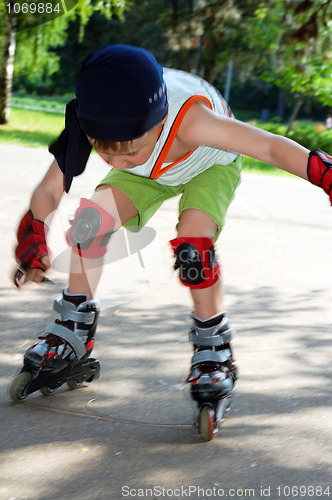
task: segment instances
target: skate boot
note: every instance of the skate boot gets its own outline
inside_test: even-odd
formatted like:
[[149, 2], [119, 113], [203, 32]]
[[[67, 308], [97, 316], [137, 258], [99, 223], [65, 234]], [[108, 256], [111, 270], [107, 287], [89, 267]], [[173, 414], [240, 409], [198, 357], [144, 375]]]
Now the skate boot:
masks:
[[13, 401], [23, 400], [30, 394], [40, 389], [44, 395], [52, 393], [59, 387], [65, 383], [72, 389], [80, 387], [84, 381], [91, 382], [94, 378], [98, 378], [100, 374], [100, 366], [97, 360], [89, 357], [93, 347], [99, 312], [99, 305], [96, 300], [88, 300], [85, 295], [70, 294], [66, 288], [62, 295], [56, 298], [54, 302], [54, 309], [61, 317], [47, 327], [44, 336], [40, 337], [40, 342], [34, 344], [27, 350], [24, 356], [24, 364], [20, 373], [13, 381], [10, 388], [9, 395]]
[[231, 396], [237, 376], [237, 369], [234, 363], [230, 342], [233, 336], [233, 328], [229, 326], [228, 319], [223, 313], [202, 321], [193, 314], [194, 324], [189, 333], [190, 342], [194, 344], [194, 354], [192, 358], [191, 371], [187, 380], [191, 385], [191, 398], [198, 403], [195, 418], [195, 426], [203, 439], [210, 440], [214, 437], [218, 429], [230, 407]]

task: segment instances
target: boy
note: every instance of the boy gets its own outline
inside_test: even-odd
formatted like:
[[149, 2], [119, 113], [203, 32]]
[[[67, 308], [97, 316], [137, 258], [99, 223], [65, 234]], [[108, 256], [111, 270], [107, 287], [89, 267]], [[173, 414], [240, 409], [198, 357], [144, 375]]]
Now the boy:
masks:
[[[26, 281], [40, 282], [50, 265], [49, 253], [46, 242], [47, 227], [43, 222], [57, 207], [64, 191], [69, 191], [73, 177], [83, 172], [92, 147], [113, 168], [99, 184], [90, 200], [82, 199], [74, 221], [67, 234], [67, 241], [73, 250], [69, 285], [55, 302], [55, 308], [62, 318], [47, 328], [42, 341], [29, 348], [25, 355], [25, 368], [33, 373], [67, 370], [72, 364], [86, 359], [92, 350], [99, 311], [98, 302], [93, 298], [107, 244], [113, 232], [125, 224], [143, 226], [167, 198], [180, 194], [178, 235], [171, 243], [181, 282], [190, 289], [193, 301], [192, 326], [189, 337], [194, 347], [190, 376], [191, 395], [201, 405], [213, 402], [213, 408], [232, 391], [236, 378], [231, 348], [232, 329], [224, 312], [220, 267], [214, 252], [214, 246], [224, 223], [225, 214], [240, 180], [241, 154], [247, 155], [292, 173], [321, 186], [330, 195], [332, 183], [331, 157], [318, 150], [311, 152], [289, 139], [271, 134], [235, 120], [227, 105], [215, 88], [198, 77], [180, 71], [161, 68], [148, 51], [122, 44], [105, 47], [93, 53], [84, 63], [76, 81], [76, 98], [67, 105], [65, 130], [50, 150], [55, 159], [44, 179], [32, 195], [30, 210], [22, 220], [18, 232], [17, 261], [26, 273]], [[84, 270], [90, 259], [98, 260], [99, 266], [95, 265], [93, 275], [88, 278]]]

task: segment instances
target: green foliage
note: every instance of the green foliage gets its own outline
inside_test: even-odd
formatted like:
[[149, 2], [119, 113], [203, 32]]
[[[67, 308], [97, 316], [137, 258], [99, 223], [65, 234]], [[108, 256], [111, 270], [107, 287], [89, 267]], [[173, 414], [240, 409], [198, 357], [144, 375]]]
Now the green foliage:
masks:
[[[331, 152], [332, 134], [332, 130], [326, 130], [324, 125], [317, 123], [300, 121], [302, 122], [294, 122], [293, 127], [288, 137], [299, 143], [310, 150], [318, 147], [324, 151]], [[243, 170], [252, 173], [261, 173], [286, 176], [291, 175], [270, 165], [248, 157], [244, 158]], [[280, 135], [285, 136], [287, 130], [287, 126], [276, 123], [270, 123], [263, 124], [259, 122], [252, 122], [250, 123], [270, 132]]]
[[59, 62], [57, 56], [49, 49], [56, 46], [64, 45], [66, 41], [65, 30], [69, 20], [74, 14], [70, 12], [67, 16], [58, 17], [48, 23], [37, 26], [31, 30], [18, 32], [16, 40], [17, 45], [15, 57], [15, 77], [25, 75], [28, 81], [34, 81], [39, 78], [41, 79], [51, 75], [59, 70]]
[[226, 64], [233, 55], [234, 32], [238, 32], [240, 13], [233, 0], [204, 0], [200, 2], [172, 2], [172, 8], [164, 12], [160, 18], [160, 23], [164, 29], [168, 47], [176, 60], [181, 62], [181, 69], [201, 74], [207, 81], [212, 81], [219, 66]]
[[[28, 83], [40, 85], [40, 82], [45, 81], [61, 69], [59, 63], [60, 58], [54, 49], [63, 46], [67, 43], [69, 34], [68, 27], [73, 20], [79, 19], [79, 29], [77, 33], [77, 39], [83, 40], [84, 29], [93, 13], [97, 12], [109, 20], [113, 15], [123, 19], [123, 12], [126, 6], [126, 0], [109, 0], [105, 1], [95, 0], [80, 0], [75, 8], [63, 15], [30, 29], [25, 30], [23, 25], [16, 35], [16, 48], [14, 74], [15, 79], [24, 79]], [[3, 20], [0, 23], [0, 46], [2, 41], [4, 26]], [[25, 14], [22, 18], [22, 23], [26, 19], [27, 23], [29, 14]], [[0, 4], [2, 11], [4, 4], [0, 0]]]
[[[332, 68], [332, 0], [271, 0], [267, 2], [260, 0], [224, 0], [216, 2], [215, 0], [204, 0], [198, 3], [176, 1], [172, 2], [173, 10], [169, 9], [163, 16], [162, 21], [165, 28], [169, 48], [173, 53], [182, 54], [178, 59], [183, 63], [187, 60], [187, 69], [202, 73], [205, 78], [211, 81], [220, 69], [224, 68], [231, 57], [244, 80], [253, 75], [295, 94], [315, 97], [326, 106], [332, 106], [331, 80]], [[176, 13], [173, 5], [177, 6]]]
[[[261, 89], [256, 109], [266, 107], [263, 96], [275, 84], [287, 90], [288, 96], [298, 93], [318, 99], [326, 105], [332, 106], [331, 85], [331, 12], [332, 0], [271, 0], [267, 2], [260, 0], [143, 0], [136, 2], [129, 0], [80, 0], [75, 9], [68, 14], [46, 24], [37, 29], [18, 34], [17, 55], [15, 65], [15, 90], [20, 92], [57, 94], [62, 91], [71, 91], [75, 77], [82, 61], [92, 50], [109, 43], [123, 42], [141, 46], [153, 51], [157, 58], [162, 64], [198, 73], [210, 80], [217, 81], [219, 89], [224, 92], [225, 69], [230, 58], [234, 59], [235, 70], [241, 82], [252, 76], [256, 88], [259, 77]], [[232, 106], [246, 107], [246, 103], [230, 101]], [[287, 113], [292, 105], [291, 96]], [[231, 99], [235, 96], [232, 86]], [[0, 33], [2, 27], [0, 18]]]
[[268, 49], [269, 57], [269, 63], [262, 67], [263, 72], [262, 76], [265, 80], [302, 96], [314, 96], [326, 106], [332, 106], [331, 80], [332, 68], [332, 48], [331, 44], [332, 34], [332, 0], [302, 0], [295, 2], [286, 2], [282, 0], [271, 0], [268, 4], [262, 3], [257, 9], [252, 23], [253, 29], [252, 41], [257, 50], [261, 49], [263, 53]]
[[[325, 125], [307, 122], [294, 122], [291, 130], [288, 135], [289, 138], [299, 143], [309, 149], [319, 148], [325, 151], [330, 151], [332, 142], [332, 130], [325, 130]], [[286, 136], [287, 126], [274, 123], [268, 123], [266, 124], [258, 124], [259, 127], [272, 133]]]
[[[60, 61], [60, 70], [52, 76], [52, 82], [44, 81], [44, 86], [40, 85], [37, 90], [39, 93], [51, 95], [61, 92], [72, 92], [76, 75], [80, 68], [82, 61], [94, 50], [111, 43], [130, 43], [151, 50], [162, 64], [168, 65], [169, 62], [165, 47], [165, 42], [160, 25], [156, 22], [160, 13], [164, 7], [164, 0], [143, 0], [125, 10], [125, 23], [117, 15], [108, 20], [98, 12], [94, 12], [85, 27], [83, 40], [79, 41], [79, 33], [80, 27], [79, 18], [68, 25], [67, 31], [69, 35], [65, 46], [53, 49]], [[22, 91], [26, 84], [21, 77], [15, 87], [15, 91]], [[33, 88], [27, 89], [31, 93]]]

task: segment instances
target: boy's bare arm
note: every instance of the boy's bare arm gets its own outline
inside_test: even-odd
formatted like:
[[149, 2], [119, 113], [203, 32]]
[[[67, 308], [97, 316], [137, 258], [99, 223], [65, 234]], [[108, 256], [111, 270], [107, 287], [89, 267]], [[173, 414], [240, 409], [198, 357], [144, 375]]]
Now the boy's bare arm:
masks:
[[63, 182], [63, 175], [55, 159], [45, 176], [41, 182], [33, 192], [30, 204], [30, 211], [23, 218], [19, 226], [18, 233], [18, 245], [15, 252], [17, 261], [25, 273], [25, 277], [19, 270], [15, 275], [14, 282], [19, 288], [25, 283], [30, 281], [41, 282], [44, 276], [44, 272], [51, 266], [46, 239], [47, 227], [44, 223], [47, 217], [47, 222], [49, 225], [53, 213], [57, 208], [64, 191]]
[[192, 148], [201, 145], [205, 145], [236, 152], [260, 160], [278, 168], [294, 174], [307, 180], [307, 167], [309, 150], [287, 138], [267, 132], [258, 128], [236, 120], [219, 116], [200, 103], [195, 103], [190, 109], [183, 120], [178, 135], [178, 139]]
[[60, 169], [55, 159], [41, 182], [36, 188], [32, 195], [30, 207], [35, 218], [43, 221], [56, 210], [63, 194], [64, 190], [63, 174]]

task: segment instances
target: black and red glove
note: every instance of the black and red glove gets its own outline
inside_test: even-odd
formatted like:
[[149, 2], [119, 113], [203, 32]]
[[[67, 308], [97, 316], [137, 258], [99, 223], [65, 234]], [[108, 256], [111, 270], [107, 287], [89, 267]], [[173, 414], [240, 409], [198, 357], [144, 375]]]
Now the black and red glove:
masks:
[[20, 223], [17, 233], [18, 244], [15, 250], [16, 259], [21, 268], [26, 271], [32, 268], [40, 268], [43, 272], [47, 270], [49, 266], [46, 266], [42, 259], [46, 256], [50, 256], [50, 250], [46, 242], [46, 237], [48, 230], [48, 226], [43, 222], [34, 218], [31, 210], [29, 210]]
[[332, 205], [332, 157], [328, 154], [319, 149], [313, 149], [309, 154], [308, 164], [307, 171], [308, 178], [311, 183], [321, 187], [329, 196]]

